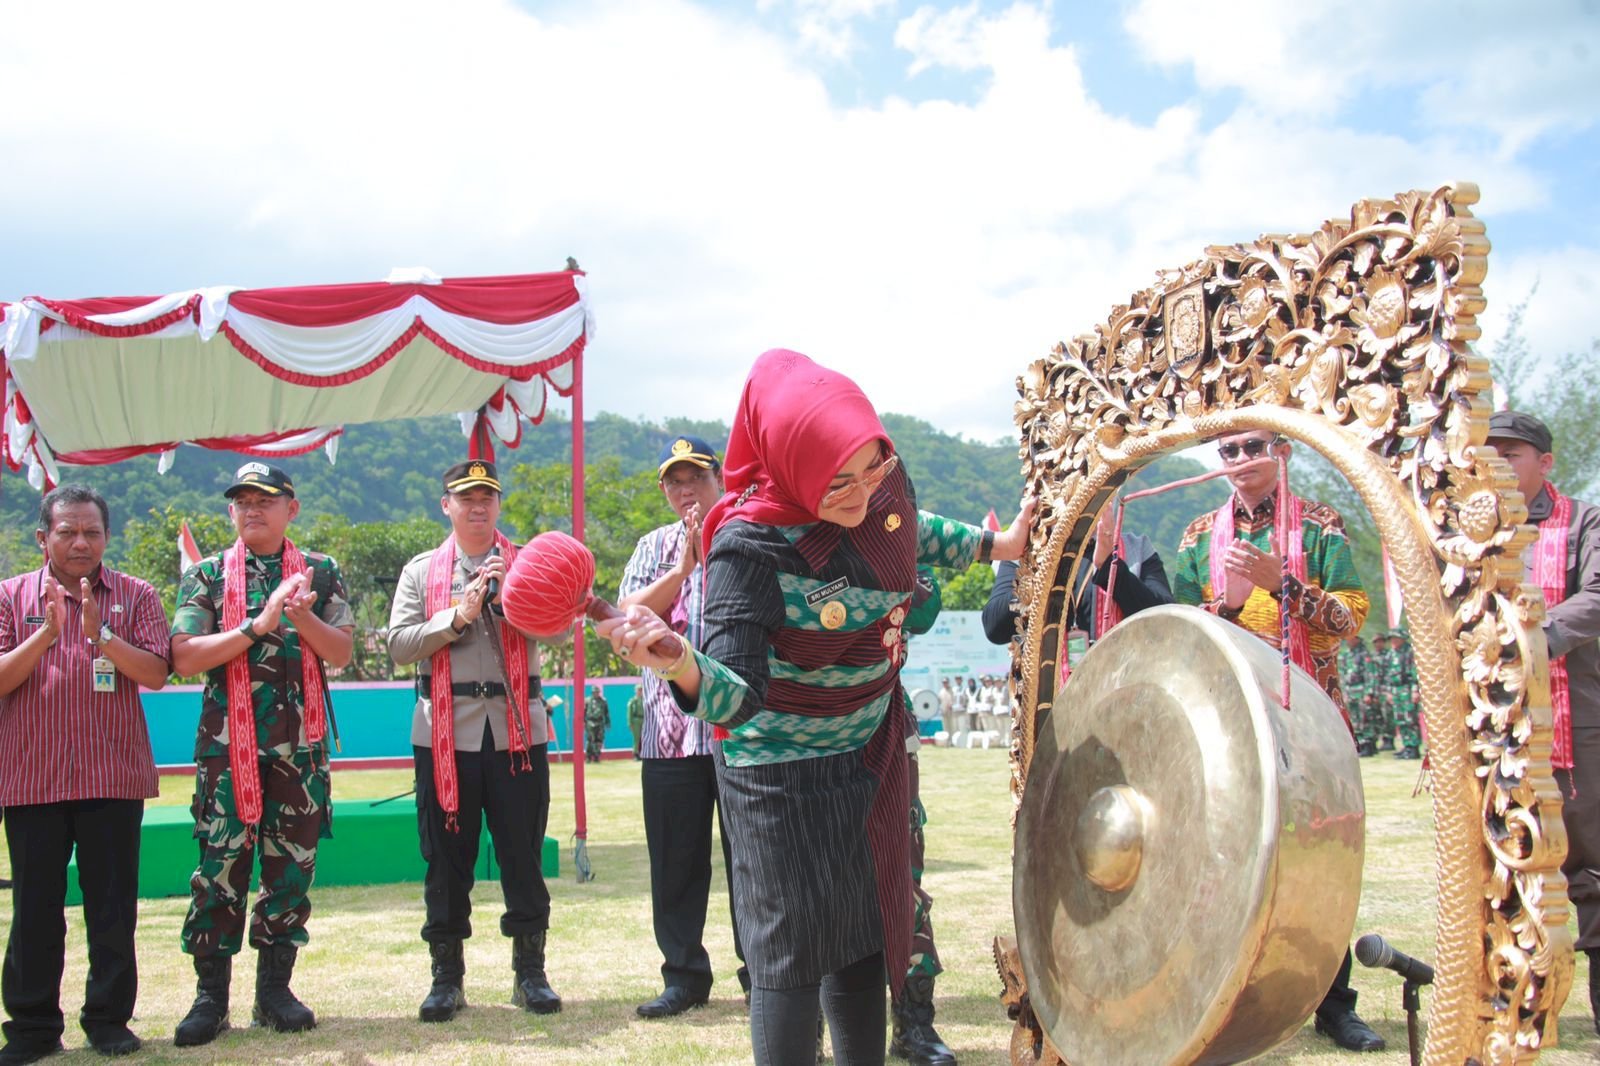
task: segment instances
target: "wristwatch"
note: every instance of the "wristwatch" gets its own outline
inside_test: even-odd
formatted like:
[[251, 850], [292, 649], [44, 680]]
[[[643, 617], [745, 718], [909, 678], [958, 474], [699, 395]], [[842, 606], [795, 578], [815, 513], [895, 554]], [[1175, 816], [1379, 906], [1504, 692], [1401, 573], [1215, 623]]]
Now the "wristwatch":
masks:
[[108, 623], [103, 621], [98, 632], [98, 638], [93, 637], [87, 638], [88, 643], [100, 649], [113, 638], [114, 633]]
[[253, 628], [253, 619], [247, 617], [236, 630], [236, 631], [244, 635], [250, 640], [251, 644], [259, 643], [262, 638]]

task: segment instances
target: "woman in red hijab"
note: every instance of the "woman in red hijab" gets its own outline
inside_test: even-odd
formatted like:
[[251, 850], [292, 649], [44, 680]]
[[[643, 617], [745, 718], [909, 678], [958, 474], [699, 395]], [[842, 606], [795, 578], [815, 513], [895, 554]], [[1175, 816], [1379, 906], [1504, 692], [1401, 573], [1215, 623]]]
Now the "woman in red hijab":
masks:
[[623, 657], [670, 680], [682, 710], [717, 724], [724, 738], [716, 758], [724, 816], [732, 847], [734, 904], [752, 978], [751, 1021], [755, 1061], [760, 1064], [813, 1063], [819, 1000], [829, 1019], [836, 1060], [845, 1064], [884, 1062], [884, 983], [904, 980], [911, 936], [905, 701], [898, 681], [917, 563], [963, 568], [978, 560], [1019, 558], [1027, 543], [1032, 502], [1001, 535], [918, 511], [903, 467], [870, 402], [851, 380], [794, 352], [774, 349], [759, 357], [746, 381], [724, 463], [728, 492], [704, 521], [707, 575], [704, 648], [693, 650], [662, 621], [641, 606], [598, 628]]

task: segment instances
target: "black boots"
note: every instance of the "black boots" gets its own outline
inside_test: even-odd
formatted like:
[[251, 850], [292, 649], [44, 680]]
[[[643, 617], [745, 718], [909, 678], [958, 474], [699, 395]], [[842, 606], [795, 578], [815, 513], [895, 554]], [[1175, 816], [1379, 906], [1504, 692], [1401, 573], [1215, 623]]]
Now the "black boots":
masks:
[[228, 1028], [228, 1010], [232, 965], [232, 955], [194, 956], [193, 963], [197, 978], [197, 994], [192, 1006], [175, 1030], [174, 1042], [178, 1046], [197, 1046], [210, 1043], [223, 1031]]
[[950, 1048], [944, 1044], [933, 1026], [934, 1012], [933, 998], [934, 980], [932, 976], [920, 974], [907, 977], [902, 992], [901, 1000], [892, 1004], [892, 1038], [889, 1049], [891, 1055], [906, 1059], [916, 1066], [956, 1066], [957, 1060]]
[[314, 1013], [295, 997], [289, 986], [297, 955], [297, 947], [292, 944], [273, 944], [258, 949], [258, 958], [256, 995], [251, 1024], [282, 1032], [299, 1032], [314, 1028], [316, 1023]]
[[547, 1014], [560, 1012], [562, 1004], [560, 997], [549, 985], [545, 971], [545, 950], [546, 930], [533, 933], [519, 934], [513, 938], [513, 967], [515, 975], [512, 1003], [532, 1013]]
[[1589, 964], [1589, 992], [1592, 1016], [1596, 1033], [1600, 1036], [1600, 949], [1588, 949], [1586, 952]]
[[420, 1020], [424, 1022], [448, 1022], [466, 1005], [463, 988], [464, 974], [463, 942], [459, 939], [429, 943], [431, 962], [432, 985], [419, 1010]]

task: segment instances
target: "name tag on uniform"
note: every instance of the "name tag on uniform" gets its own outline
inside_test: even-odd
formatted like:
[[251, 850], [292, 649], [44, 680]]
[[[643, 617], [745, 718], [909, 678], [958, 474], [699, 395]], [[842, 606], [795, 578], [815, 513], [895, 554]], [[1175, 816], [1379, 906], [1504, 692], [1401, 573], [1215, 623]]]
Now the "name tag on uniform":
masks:
[[850, 587], [850, 583], [847, 577], [841, 577], [806, 594], [804, 598], [807, 606], [814, 607], [820, 602], [834, 596]]
[[97, 693], [111, 693], [115, 692], [116, 676], [116, 671], [113, 663], [109, 658], [101, 656], [94, 659], [92, 664], [93, 676], [93, 691]]
[[24, 623], [31, 625], [41, 625], [45, 624], [46, 620], [45, 616], [41, 615], [24, 615]]

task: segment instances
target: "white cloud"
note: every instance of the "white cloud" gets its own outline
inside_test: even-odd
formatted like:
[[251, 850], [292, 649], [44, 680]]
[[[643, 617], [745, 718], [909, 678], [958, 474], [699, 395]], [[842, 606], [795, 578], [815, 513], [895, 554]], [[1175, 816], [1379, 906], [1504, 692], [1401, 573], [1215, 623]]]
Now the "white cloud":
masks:
[[[1531, 5], [1506, 4], [1493, 0], [1463, 0], [1453, 5], [1400, 4], [1354, 9], [1346, 5], [1243, 0], [1220, 7], [1180, 0], [1139, 0], [1125, 17], [1125, 27], [1148, 57], [1163, 65], [1190, 67], [1198, 84], [1207, 89], [1237, 89], [1259, 109], [1287, 115], [1330, 117], [1366, 93], [1389, 94], [1426, 126], [1488, 129], [1508, 155], [1551, 128], [1586, 128], [1600, 116], [1595, 70], [1600, 62], [1600, 14], [1590, 0], [1557, 0]], [[1388, 114], [1353, 114], [1348, 120], [1366, 126], [1388, 126]]]
[[1479, 321], [1483, 332], [1482, 350], [1490, 353], [1507, 328], [1507, 315], [1513, 307], [1525, 303], [1521, 330], [1535, 359], [1546, 359], [1574, 352], [1588, 352], [1600, 337], [1600, 319], [1593, 310], [1600, 305], [1600, 247], [1562, 247], [1529, 254], [1501, 255], [1491, 252], [1489, 273], [1484, 286], [1489, 305]]
[[856, 24], [861, 20], [873, 18], [893, 10], [896, 0], [786, 0], [759, 0], [758, 9], [764, 11], [787, 8], [790, 12], [790, 20], [802, 48], [834, 60], [845, 60], [862, 47]]
[[[1199, 103], [1179, 101], [1148, 124], [1108, 114], [1090, 94], [1073, 47], [1053, 44], [1047, 6], [920, 8], [900, 22], [895, 38], [913, 69], [977, 74], [984, 86], [971, 101], [899, 99], [845, 108], [828, 99], [821, 62], [796, 39], [680, 0], [611, 0], [537, 18], [501, 0], [316, 3], [288, 0], [263, 13], [224, 5], [169, 5], [158, 27], [133, 5], [47, 5], [8, 46], [0, 94], [37, 103], [0, 112], [1, 188], [12, 208], [0, 298], [39, 291], [35, 273], [71, 279], [49, 295], [163, 291], [210, 283], [285, 284], [381, 278], [393, 264], [423, 264], [452, 275], [553, 269], [572, 253], [590, 271], [601, 327], [587, 378], [588, 411], [729, 418], [746, 368], [768, 346], [793, 346], [856, 376], [881, 406], [987, 439], [1009, 434], [1014, 375], [1055, 341], [1088, 330], [1155, 273], [1197, 257], [1208, 244], [1315, 226], [1359, 198], [1473, 176], [1485, 186], [1486, 208], [1537, 210], [1549, 193], [1545, 179], [1512, 151], [1488, 160], [1449, 128], [1421, 141], [1363, 124], [1312, 120], [1253, 100], [1209, 126]], [[840, 0], [783, 9], [858, 25], [890, 10], [887, 0]], [[1579, 305], [1551, 303], [1551, 316], [1577, 321]]]

